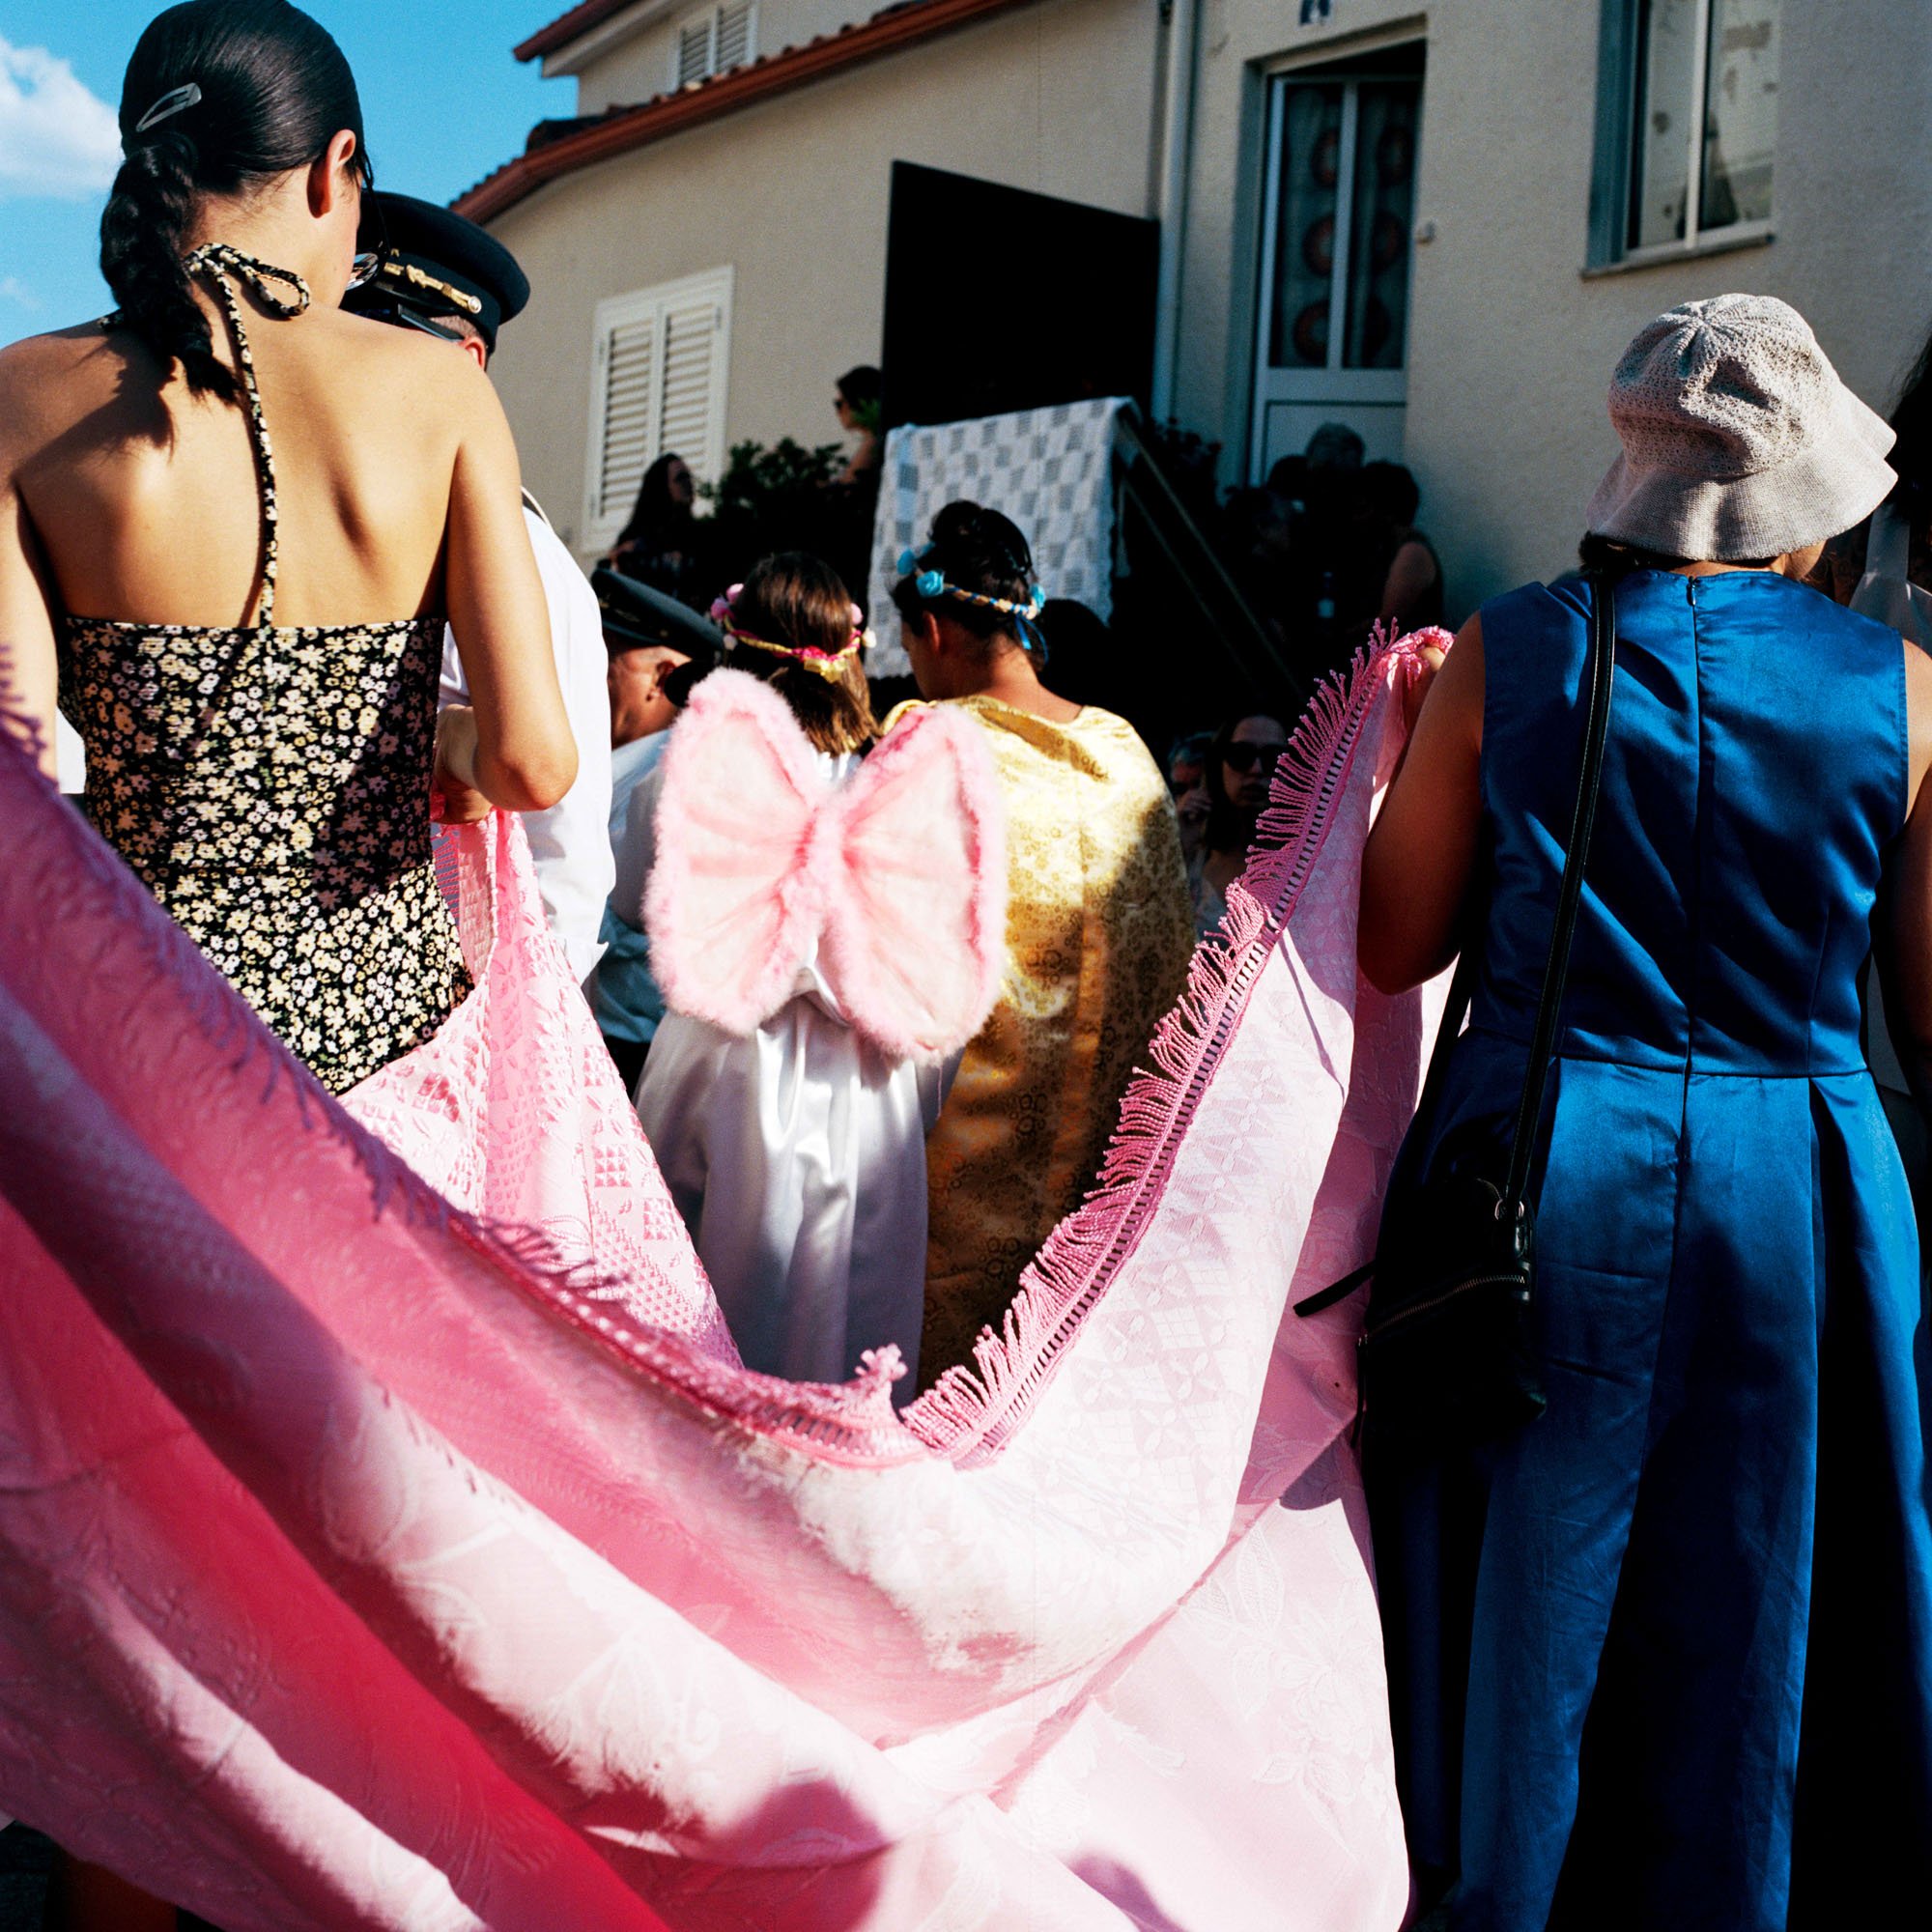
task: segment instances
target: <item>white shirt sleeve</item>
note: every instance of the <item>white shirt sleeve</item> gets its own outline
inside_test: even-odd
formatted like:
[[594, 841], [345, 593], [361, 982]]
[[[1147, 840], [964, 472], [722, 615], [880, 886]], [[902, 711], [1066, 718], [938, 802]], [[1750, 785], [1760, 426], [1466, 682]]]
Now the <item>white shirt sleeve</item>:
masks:
[[615, 841], [614, 881], [610, 902], [619, 918], [639, 931], [644, 930], [643, 897], [655, 858], [655, 820], [657, 805], [663, 786], [663, 764], [658, 760], [632, 791], [621, 838]]
[[[588, 978], [604, 950], [598, 933], [615, 871], [609, 829], [611, 794], [611, 724], [601, 616], [594, 592], [567, 549], [543, 519], [526, 506], [525, 514], [546, 596], [552, 639], [565, 709], [578, 748], [578, 775], [570, 790], [555, 807], [523, 815], [547, 919], [579, 980]], [[469, 691], [453, 636], [446, 636], [440, 702], [468, 702]]]
[[86, 765], [84, 746], [79, 734], [63, 714], [56, 711], [55, 720], [58, 781], [60, 792], [76, 797], [85, 791]]

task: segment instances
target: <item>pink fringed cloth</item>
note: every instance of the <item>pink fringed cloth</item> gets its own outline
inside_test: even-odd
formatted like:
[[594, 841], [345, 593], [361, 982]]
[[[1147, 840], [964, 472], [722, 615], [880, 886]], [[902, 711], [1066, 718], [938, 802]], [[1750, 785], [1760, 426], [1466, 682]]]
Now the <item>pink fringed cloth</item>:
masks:
[[1374, 795], [1398, 755], [1406, 642], [1321, 699], [1283, 764], [1256, 857], [1128, 1097], [1101, 1184], [1030, 1269], [1004, 1332], [898, 1417], [880, 1363], [841, 1388], [777, 1383], [736, 1366], [640, 1140], [625, 1136], [590, 1021], [536, 926], [520, 834], [505, 820], [460, 836], [456, 870], [479, 987], [439, 1037], [337, 1105], [309, 1079], [0, 732], [0, 1806], [234, 1932], [782, 1928], [782, 1932], [1394, 1932], [1408, 1900], [1358, 1479], [1346, 1439], [1353, 1405], [1351, 1311], [1284, 1320], [1289, 1300], [1359, 1263], [1417, 1082], [1418, 1009], [1367, 992], [1354, 970], [1355, 885]]

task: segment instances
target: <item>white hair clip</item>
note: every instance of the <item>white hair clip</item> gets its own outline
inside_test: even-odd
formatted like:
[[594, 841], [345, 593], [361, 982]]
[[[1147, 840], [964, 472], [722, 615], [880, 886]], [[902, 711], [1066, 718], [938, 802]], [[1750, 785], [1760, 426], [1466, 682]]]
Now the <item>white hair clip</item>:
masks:
[[145, 132], [160, 122], [198, 103], [202, 99], [202, 92], [197, 83], [190, 81], [168, 92], [156, 100], [136, 124], [134, 131], [138, 134]]

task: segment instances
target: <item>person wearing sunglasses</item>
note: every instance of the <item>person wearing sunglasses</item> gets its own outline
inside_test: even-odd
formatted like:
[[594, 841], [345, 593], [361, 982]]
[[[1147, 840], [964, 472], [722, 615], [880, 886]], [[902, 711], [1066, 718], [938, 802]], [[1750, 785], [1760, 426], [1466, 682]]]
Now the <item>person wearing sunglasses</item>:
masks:
[[1188, 873], [1197, 935], [1214, 931], [1225, 913], [1227, 890], [1240, 873], [1262, 811], [1265, 809], [1276, 763], [1287, 748], [1290, 735], [1281, 721], [1269, 714], [1258, 712], [1237, 717], [1222, 724], [1208, 748], [1199, 783], [1178, 803], [1184, 848], [1189, 849]]
[[[612, 783], [608, 660], [598, 598], [533, 496], [523, 492], [524, 519], [542, 580], [557, 677], [579, 754], [578, 778], [565, 795], [546, 810], [524, 815], [546, 917], [579, 981], [588, 980], [605, 949], [599, 933], [615, 870], [609, 830]], [[355, 274], [343, 306], [445, 343], [488, 371], [499, 328], [526, 306], [530, 285], [512, 253], [483, 228], [442, 206], [392, 191], [374, 190], [364, 196]], [[445, 633], [440, 697], [444, 708], [469, 704], [469, 688], [454, 635]], [[488, 810], [483, 800], [447, 801], [450, 817]]]

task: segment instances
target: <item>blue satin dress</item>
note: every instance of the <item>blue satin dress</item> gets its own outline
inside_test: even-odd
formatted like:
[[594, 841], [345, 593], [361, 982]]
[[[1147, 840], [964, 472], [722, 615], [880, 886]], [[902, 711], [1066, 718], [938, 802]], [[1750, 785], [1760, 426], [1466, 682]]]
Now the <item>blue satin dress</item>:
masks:
[[[1907, 812], [1907, 721], [1899, 637], [1779, 575], [1634, 573], [1617, 590], [1618, 665], [1604, 788], [1547, 1113], [1538, 1224], [1538, 1322], [1548, 1413], [1482, 1456], [1371, 1480], [1406, 1811], [1418, 1866], [1458, 1880], [1448, 1915], [1459, 1932], [1538, 1932], [1545, 1926], [1750, 1930], [1889, 1921], [1891, 1888], [1932, 1912], [1932, 1505], [1925, 1459], [1932, 1382], [1913, 1207], [1861, 1045], [1858, 982], [1882, 867]], [[1436, 1122], [1411, 1135], [1401, 1172], [1429, 1173], [1505, 1132], [1519, 1097], [1577, 783], [1589, 589], [1570, 581], [1515, 591], [1483, 610], [1487, 689], [1481, 783], [1489, 905], [1483, 973]]]

